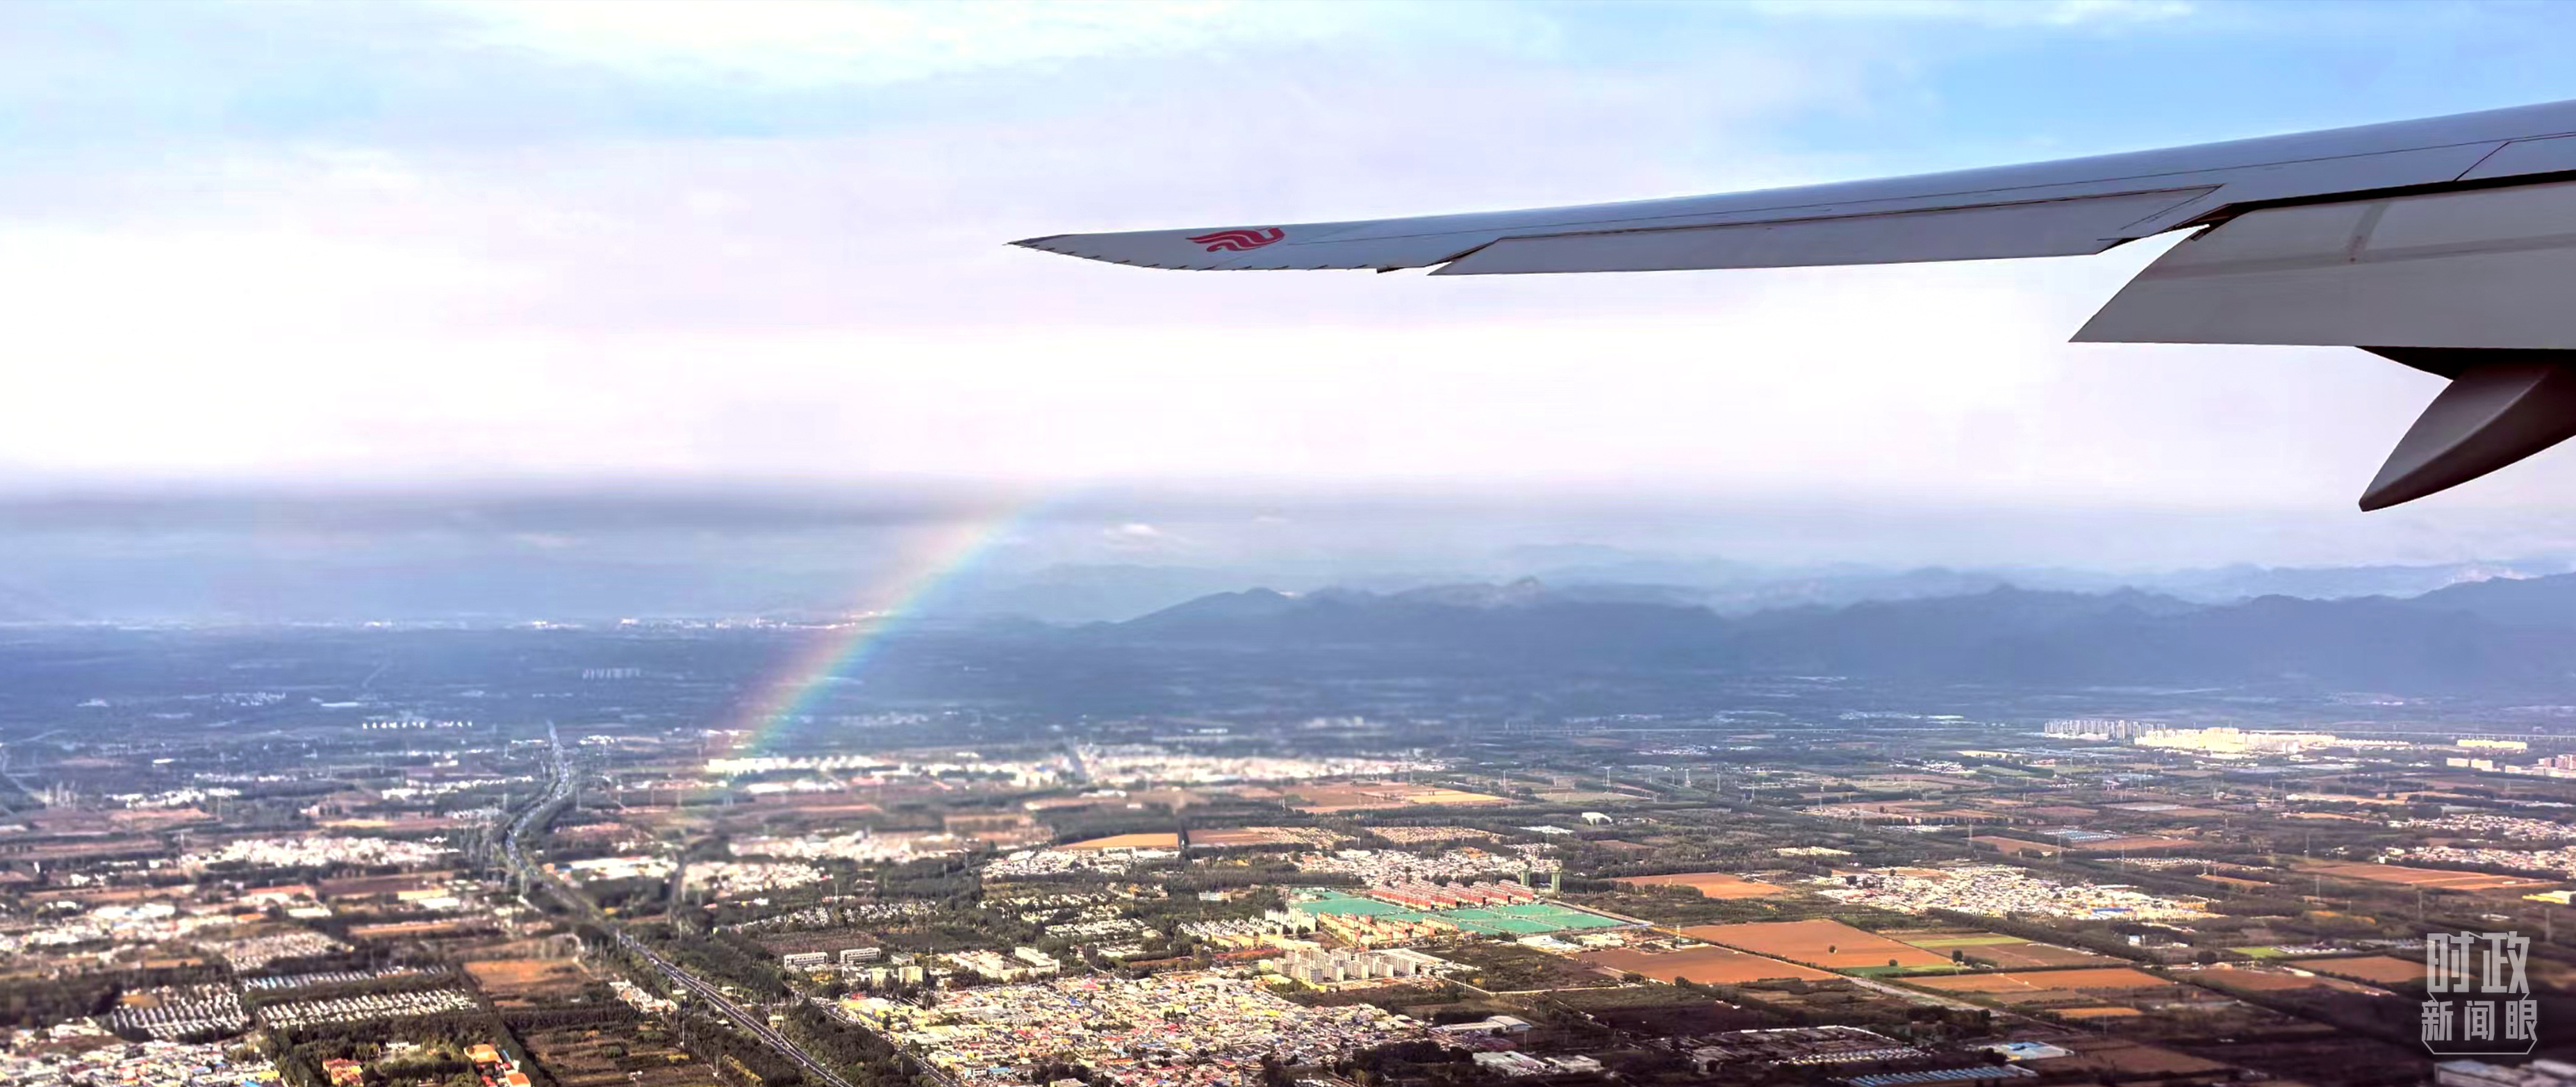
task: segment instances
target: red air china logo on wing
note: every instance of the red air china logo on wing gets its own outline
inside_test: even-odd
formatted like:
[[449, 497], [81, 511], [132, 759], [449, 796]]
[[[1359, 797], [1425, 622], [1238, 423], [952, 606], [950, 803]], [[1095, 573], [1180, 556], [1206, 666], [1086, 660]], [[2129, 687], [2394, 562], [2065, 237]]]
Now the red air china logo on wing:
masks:
[[1284, 230], [1276, 227], [1260, 228], [1240, 228], [1217, 231], [1187, 238], [1190, 242], [1202, 244], [1207, 252], [1232, 251], [1238, 252], [1260, 248], [1284, 239]]

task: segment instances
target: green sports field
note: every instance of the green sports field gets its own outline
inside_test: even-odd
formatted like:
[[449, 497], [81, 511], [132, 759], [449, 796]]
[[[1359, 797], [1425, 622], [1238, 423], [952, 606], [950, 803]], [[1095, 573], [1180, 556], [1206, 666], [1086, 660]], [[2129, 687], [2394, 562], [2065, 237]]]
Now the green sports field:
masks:
[[1293, 905], [1313, 913], [1375, 916], [1391, 920], [1414, 921], [1435, 918], [1457, 925], [1463, 931], [1491, 935], [1537, 935], [1565, 931], [1620, 927], [1629, 923], [1549, 902], [1515, 903], [1427, 912], [1411, 911], [1400, 906], [1333, 891], [1303, 893]]

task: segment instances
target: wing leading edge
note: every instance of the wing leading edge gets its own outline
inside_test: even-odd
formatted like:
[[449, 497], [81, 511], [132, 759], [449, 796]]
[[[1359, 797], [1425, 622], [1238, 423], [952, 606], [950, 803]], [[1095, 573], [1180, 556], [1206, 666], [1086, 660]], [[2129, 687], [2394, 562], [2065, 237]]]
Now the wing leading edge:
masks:
[[2576, 306], [2561, 300], [2576, 271], [2576, 102], [2011, 167], [1742, 193], [1494, 213], [1049, 236], [1014, 244], [1068, 255], [1155, 268], [1217, 270], [1434, 268], [1437, 276], [1780, 267], [2086, 255], [2180, 227], [2205, 228], [2141, 273], [2075, 337], [2081, 341], [2356, 345], [2455, 378], [2364, 494], [2368, 509], [2448, 489], [2576, 434]]

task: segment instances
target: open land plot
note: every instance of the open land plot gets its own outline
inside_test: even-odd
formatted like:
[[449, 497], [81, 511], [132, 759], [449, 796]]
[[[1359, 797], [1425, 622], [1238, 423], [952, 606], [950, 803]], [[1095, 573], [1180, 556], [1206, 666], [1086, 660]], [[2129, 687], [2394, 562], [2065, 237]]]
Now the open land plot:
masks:
[[2377, 863], [2327, 863], [2301, 866], [2303, 871], [2336, 879], [2464, 891], [2506, 890], [2554, 886], [2556, 881], [2481, 873], [2438, 870]]
[[2236, 1038], [2182, 1043], [2195, 1055], [2229, 1063], [2291, 1081], [2354, 1087], [2412, 1087], [2431, 1078], [2432, 1060], [2418, 1045], [2398, 1045], [2320, 1026], [2310, 1030], [2288, 1029], [2249, 1031]]
[[1614, 986], [1618, 982], [1588, 963], [1514, 944], [1478, 944], [1444, 950], [1437, 953], [1470, 969], [1469, 983], [1492, 992]]
[[2383, 955], [2355, 957], [2295, 960], [2295, 964], [2301, 969], [2385, 985], [2422, 984], [2427, 976], [2424, 962]]
[[1949, 965], [1947, 956], [1920, 949], [1831, 919], [1820, 918], [1811, 920], [1694, 926], [1677, 930], [1686, 935], [1713, 943], [1834, 969], [1943, 967]]
[[2102, 967], [2074, 969], [1949, 975], [1906, 979], [1908, 984], [1944, 992], [1981, 994], [2012, 997], [2042, 994], [2137, 990], [2165, 988], [2176, 983], [2131, 967]]
[[465, 962], [464, 967], [480, 988], [500, 1003], [533, 1003], [577, 994], [589, 976], [572, 959], [502, 959]]
[[1702, 897], [1721, 900], [1768, 897], [1784, 893], [1786, 889], [1777, 885], [1717, 872], [1702, 872], [1621, 878], [1618, 882], [1638, 886], [1685, 886], [1697, 891]]
[[2054, 856], [2063, 851], [2058, 846], [2028, 841], [2022, 839], [1987, 835], [1979, 835], [1968, 838], [1972, 844], [1996, 850], [2007, 855], [2025, 855], [2045, 857]]
[[2061, 967], [2118, 965], [2122, 960], [2086, 951], [2030, 941], [2022, 938], [1980, 931], [1938, 930], [1920, 933], [1894, 932], [1884, 934], [1903, 943], [1945, 956], [1956, 950], [1972, 962], [1991, 964], [2007, 970]]
[[531, 1057], [562, 1087], [696, 1087], [715, 1082], [710, 1070], [664, 1040], [646, 1041], [635, 1026], [571, 1027], [521, 1031]]
[[1585, 953], [1579, 959], [1591, 964], [1668, 983], [1685, 978], [1693, 982], [1730, 984], [1777, 979], [1828, 980], [1835, 976], [1824, 971], [1719, 946], [1711, 945], [1661, 953], [1630, 949], [1617, 949]]
[[1774, 1020], [1757, 1012], [1741, 1009], [1697, 993], [1662, 984], [1648, 984], [1605, 989], [1566, 990], [1551, 995], [1550, 1001], [1586, 1012], [1610, 1027], [1663, 1037], [1745, 1029], [1770, 1025]]
[[[2071, 1051], [2071, 1056], [2029, 1062], [2029, 1067], [2044, 1074], [2064, 1072], [2125, 1078], [2215, 1075], [2227, 1072], [2228, 1064], [2132, 1040], [2113, 1037], [2050, 1038], [2050, 1043]], [[2068, 1015], [2096, 1009], [2065, 1009], [2055, 1014]], [[2104, 1011], [2116, 1011], [2136, 1015], [2135, 1009], [2098, 1009]], [[2105, 1018], [2111, 1016], [2075, 1016], [2079, 1018]]]
[[1439, 787], [1380, 782], [1293, 786], [1281, 789], [1282, 794], [1293, 800], [1296, 809], [1310, 813], [1325, 813], [1423, 806], [1466, 806], [1507, 804], [1506, 798], [1493, 795]]
[[2139, 1009], [2121, 1006], [2101, 1006], [2097, 1007], [2070, 1007], [2049, 1009], [2051, 1014], [2066, 1018], [2083, 1020], [2136, 1018], [2143, 1017], [2145, 1013]]
[[1176, 832], [1152, 832], [1117, 835], [1064, 844], [1058, 848], [1073, 850], [1146, 849], [1176, 849], [1180, 843]]
[[2276, 993], [2315, 989], [2365, 996], [2394, 996], [2386, 990], [2351, 981], [2319, 975], [2293, 973], [2262, 968], [2244, 967], [2240, 968], [2214, 967], [2182, 975], [2195, 983], [2224, 990], [2236, 990], [2261, 993]]

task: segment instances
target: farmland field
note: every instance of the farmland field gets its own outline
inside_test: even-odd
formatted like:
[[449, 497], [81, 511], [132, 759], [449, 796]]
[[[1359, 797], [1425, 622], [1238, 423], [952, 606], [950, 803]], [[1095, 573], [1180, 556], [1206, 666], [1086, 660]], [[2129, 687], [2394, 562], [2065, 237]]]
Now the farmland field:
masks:
[[1618, 882], [1638, 886], [1682, 886], [1694, 889], [1703, 897], [1714, 899], [1734, 899], [1767, 897], [1784, 893], [1785, 889], [1776, 885], [1716, 872], [1703, 872], [1621, 878]]
[[1909, 984], [1945, 992], [2009, 996], [2033, 994], [2163, 988], [2176, 983], [2131, 967], [2100, 967], [2062, 970], [1951, 975], [1908, 979]]
[[2022, 938], [1971, 930], [1931, 930], [1916, 932], [1890, 932], [1885, 935], [1907, 945], [1945, 956], [1955, 951], [1963, 954], [1969, 961], [2008, 969], [2118, 965], [2121, 960], [2087, 951], [2034, 942]]
[[707, 1066], [689, 1057], [652, 1031], [631, 1026], [607, 1027], [563, 1027], [526, 1031], [523, 1036], [531, 1054], [561, 1087], [696, 1087], [715, 1082]]
[[2295, 966], [2319, 973], [2351, 978], [2383, 985], [2408, 984], [2423, 984], [2426, 978], [2426, 969], [2423, 962], [2382, 955], [2356, 957], [2297, 960]]
[[1433, 805], [1481, 805], [1506, 803], [1504, 798], [1487, 794], [1430, 786], [1422, 786], [1393, 782], [1284, 786], [1280, 792], [1291, 799], [1298, 810], [1313, 813], [1326, 813]]
[[2532, 887], [2555, 886], [2554, 880], [2419, 868], [2379, 863], [2329, 863], [2302, 866], [2302, 871], [2337, 879], [2465, 891], [2500, 890]]
[[1828, 918], [1801, 921], [1692, 926], [1677, 931], [1694, 938], [1763, 954], [1835, 969], [1942, 967], [1950, 964], [1947, 956], [1904, 944]]
[[2322, 989], [2362, 996], [2392, 996], [2388, 991], [2351, 981], [2317, 975], [2303, 975], [2267, 969], [2214, 967], [2192, 972], [2184, 976], [2197, 983], [2218, 988], [2256, 992], [2288, 992], [2309, 989]]
[[504, 959], [465, 962], [465, 969], [485, 992], [501, 1004], [530, 1003], [573, 995], [579, 992], [588, 975], [572, 959]]

